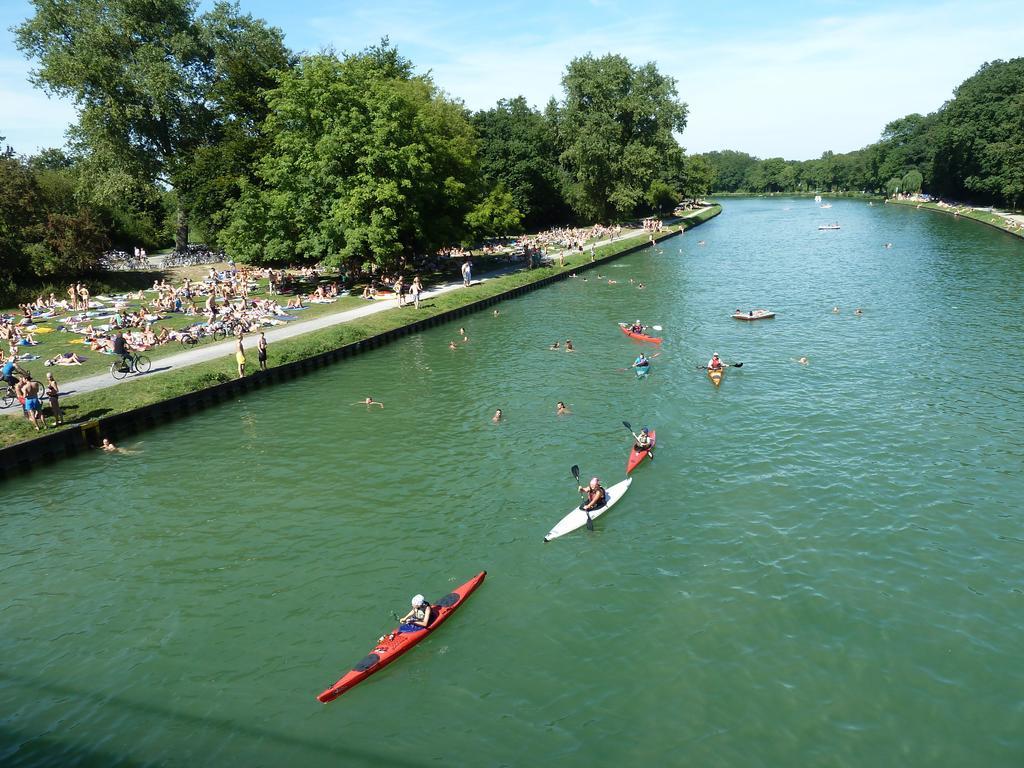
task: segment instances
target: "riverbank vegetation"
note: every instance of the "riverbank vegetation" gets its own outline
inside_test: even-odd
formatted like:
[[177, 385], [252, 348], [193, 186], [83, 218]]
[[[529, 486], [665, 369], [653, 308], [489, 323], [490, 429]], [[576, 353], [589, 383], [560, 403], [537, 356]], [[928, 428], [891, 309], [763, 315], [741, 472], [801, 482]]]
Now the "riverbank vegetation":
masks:
[[793, 161], [780, 158], [760, 159], [738, 151], [710, 152], [695, 156], [690, 162], [705, 161], [714, 171], [713, 189], [723, 192], [824, 192], [857, 191], [876, 192], [888, 195], [924, 193], [956, 200], [1019, 209], [1024, 202], [1024, 57], [988, 63], [954, 90], [954, 97], [929, 115], [911, 114], [887, 124], [879, 141], [857, 151], [839, 154], [827, 152], [815, 160]]
[[247, 264], [299, 265], [317, 263], [352, 270], [408, 264], [444, 248], [477, 243], [484, 238], [565, 223], [587, 224], [671, 211], [680, 200], [708, 192], [706, 166], [689, 163], [675, 137], [686, 126], [687, 110], [672, 80], [651, 64], [635, 65], [619, 55], [580, 56], [567, 64], [560, 94], [540, 110], [520, 97], [499, 100], [494, 108], [473, 113], [385, 40], [356, 53], [295, 54], [285, 46], [283, 33], [228, 2], [217, 2], [201, 14], [194, 0], [32, 2], [33, 15], [14, 30], [19, 48], [33, 63], [33, 83], [48, 93], [74, 101], [79, 114], [66, 147], [23, 158], [9, 149], [0, 160], [0, 295], [0, 304], [20, 287], [97, 274], [104, 248], [177, 247], [199, 240]]

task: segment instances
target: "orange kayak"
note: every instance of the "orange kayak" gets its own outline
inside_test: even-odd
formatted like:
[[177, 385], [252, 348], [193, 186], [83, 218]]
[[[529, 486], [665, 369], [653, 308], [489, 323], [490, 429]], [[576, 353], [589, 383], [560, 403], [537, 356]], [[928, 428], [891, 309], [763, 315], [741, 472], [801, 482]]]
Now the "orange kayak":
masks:
[[639, 334], [632, 331], [623, 323], [619, 323], [619, 326], [623, 333], [629, 337], [642, 341], [653, 343], [662, 343], [663, 338], [653, 337], [643, 334]]
[[382, 638], [375, 648], [337, 682], [316, 697], [322, 703], [330, 702], [390, 663], [420, 642], [435, 630], [466, 600], [485, 578], [487, 571], [483, 571], [430, 606], [437, 615], [431, 624], [423, 630], [409, 633], [399, 633], [397, 628]]
[[655, 446], [656, 438], [655, 430], [651, 429], [649, 432], [651, 443], [649, 449], [637, 450], [635, 444], [632, 449], [626, 465], [626, 471], [628, 476], [649, 454], [651, 449]]

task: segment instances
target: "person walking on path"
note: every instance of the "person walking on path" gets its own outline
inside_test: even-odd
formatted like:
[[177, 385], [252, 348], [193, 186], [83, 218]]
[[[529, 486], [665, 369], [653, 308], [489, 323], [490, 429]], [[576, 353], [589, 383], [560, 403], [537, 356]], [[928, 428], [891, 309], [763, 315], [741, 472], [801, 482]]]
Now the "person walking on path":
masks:
[[403, 279], [400, 275], [395, 281], [393, 285], [393, 289], [398, 299], [398, 305], [400, 308], [405, 306], [404, 291], [404, 284]]
[[470, 287], [472, 280], [472, 269], [470, 260], [468, 258], [462, 265], [461, 269], [464, 287]]
[[238, 369], [238, 375], [240, 379], [245, 376], [245, 366], [246, 360], [243, 345], [243, 334], [240, 332], [237, 338], [235, 356]]
[[414, 278], [410, 288], [415, 309], [419, 310], [421, 295], [423, 288], [422, 283], [420, 278], [417, 274]]
[[267, 368], [267, 343], [265, 335], [265, 332], [261, 331], [257, 346], [259, 367], [261, 371], [265, 371]]

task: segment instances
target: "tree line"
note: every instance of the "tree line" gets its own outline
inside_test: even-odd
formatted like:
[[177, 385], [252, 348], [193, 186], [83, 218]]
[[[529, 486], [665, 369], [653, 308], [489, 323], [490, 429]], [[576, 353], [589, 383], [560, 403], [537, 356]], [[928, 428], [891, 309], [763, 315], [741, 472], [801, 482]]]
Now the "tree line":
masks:
[[577, 57], [564, 70], [561, 96], [538, 110], [521, 97], [500, 100], [492, 109], [473, 112], [443, 91], [386, 40], [351, 55], [328, 50], [300, 55], [287, 49], [282, 32], [225, 1], [200, 14], [197, 0], [64, 0], [32, 0], [33, 15], [14, 29], [17, 46], [33, 62], [32, 83], [48, 93], [72, 100], [78, 112], [66, 147], [23, 158], [9, 149], [0, 160], [0, 283], [87, 273], [104, 247], [185, 245], [191, 236], [250, 264], [323, 263], [355, 269], [413, 259], [444, 247], [561, 223], [592, 223], [672, 209], [681, 199], [708, 191], [709, 166], [689, 163], [676, 138], [686, 127], [687, 111], [674, 82], [651, 63], [636, 65], [617, 55]]
[[987, 63], [955, 89], [953, 98], [929, 115], [911, 114], [887, 124], [878, 142], [846, 154], [824, 153], [821, 158], [805, 161], [788, 161], [781, 158], [760, 159], [739, 151], [708, 152], [691, 159], [706, 161], [714, 171], [714, 190], [725, 192], [838, 192], [859, 191], [888, 194], [923, 192], [960, 201], [1019, 208], [1024, 200], [1024, 57], [1011, 60]]

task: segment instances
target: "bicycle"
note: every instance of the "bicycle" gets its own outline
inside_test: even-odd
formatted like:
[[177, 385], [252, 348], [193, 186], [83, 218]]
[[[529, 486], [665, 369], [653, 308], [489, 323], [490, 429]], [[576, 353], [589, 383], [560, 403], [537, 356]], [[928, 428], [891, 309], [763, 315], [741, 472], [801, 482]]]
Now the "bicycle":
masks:
[[7, 386], [4, 393], [0, 398], [0, 407], [5, 409], [14, 404], [17, 399], [13, 387]]
[[151, 366], [151, 362], [148, 357], [138, 354], [130, 354], [123, 359], [115, 361], [110, 365], [110, 372], [113, 378], [117, 380], [123, 379], [132, 373], [139, 374], [143, 374], [149, 371]]

